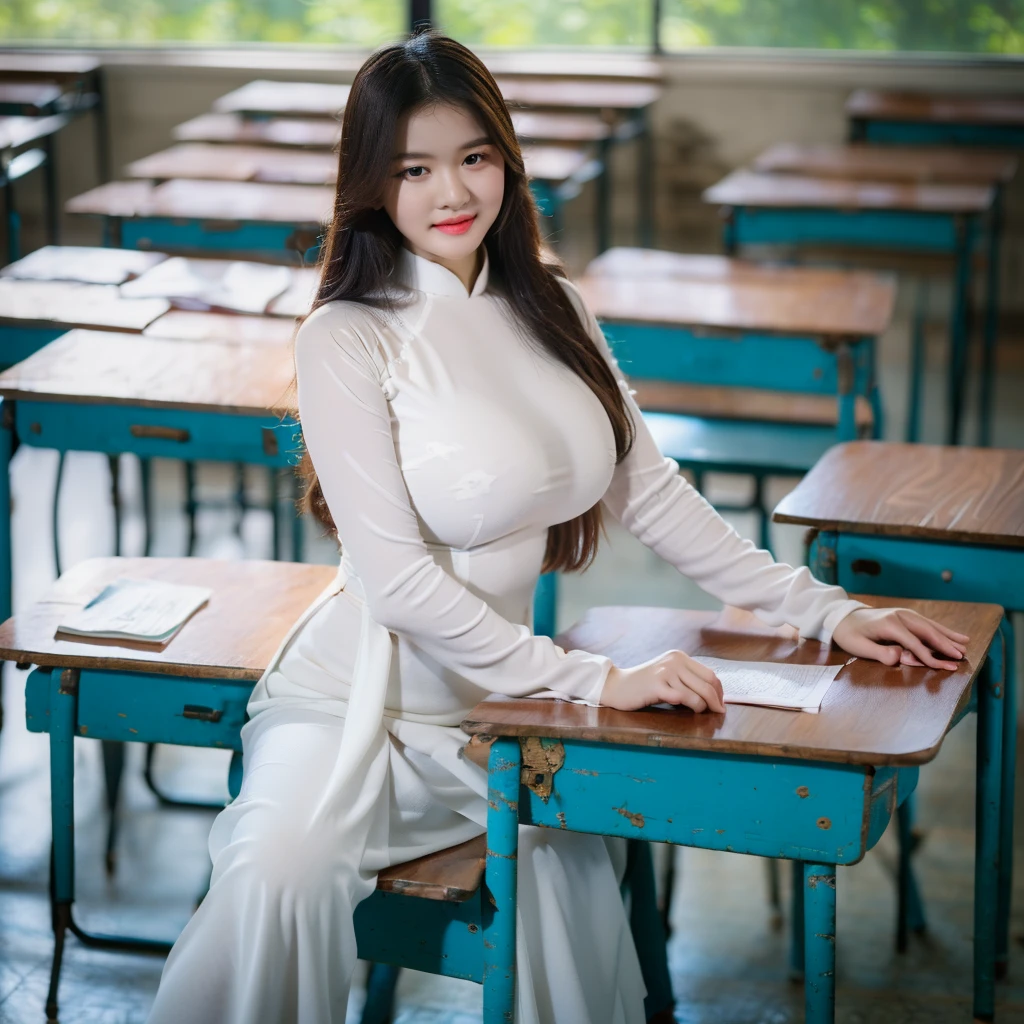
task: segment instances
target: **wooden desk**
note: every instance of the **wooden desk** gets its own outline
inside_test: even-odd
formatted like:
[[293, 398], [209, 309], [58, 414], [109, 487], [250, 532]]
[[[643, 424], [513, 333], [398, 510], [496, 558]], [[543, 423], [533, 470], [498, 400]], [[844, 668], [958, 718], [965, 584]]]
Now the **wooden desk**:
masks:
[[804, 145], [793, 143], [778, 143], [763, 151], [753, 163], [754, 171], [853, 180], [904, 182], [922, 184], [957, 184], [1006, 185], [1015, 177], [1019, 162], [1013, 153], [944, 147], [883, 146], [860, 143], [841, 145]]
[[[775, 521], [813, 526], [812, 567], [817, 576], [853, 589], [900, 597], [994, 602], [1009, 610], [1024, 610], [1024, 452], [860, 442], [834, 447], [775, 510]], [[980, 954], [975, 960], [976, 1016], [991, 1014], [993, 973], [1005, 971], [1008, 954], [1008, 919], [1012, 888], [1012, 848], [1017, 706], [1013, 627], [1008, 617], [1001, 623], [1001, 642], [991, 650], [996, 713], [988, 720], [979, 713], [979, 732], [992, 732], [986, 770], [992, 773], [1000, 837], [981, 860], [998, 880], [998, 894], [975, 894], [986, 915]]]
[[235, 113], [206, 113], [173, 128], [174, 138], [180, 141], [259, 145], [334, 150], [340, 139], [340, 124], [327, 119], [277, 118], [254, 119]]
[[[114, 456], [130, 452], [144, 460], [159, 456], [191, 463], [206, 460], [267, 466], [271, 471], [291, 468], [297, 424], [277, 409], [287, 408], [294, 369], [290, 346], [283, 344], [211, 344], [207, 342], [77, 330], [66, 334], [0, 375], [0, 406], [4, 410], [0, 435], [0, 514], [9, 517], [9, 477], [7, 469], [15, 436], [21, 444], [57, 449], [95, 451]], [[10, 614], [10, 518], [0, 520], [0, 618]], [[301, 548], [301, 520], [292, 515], [292, 550]], [[277, 508], [277, 473], [271, 472], [271, 507]], [[274, 531], [274, 558], [280, 556], [280, 536]]]
[[256, 316], [222, 313], [180, 310], [172, 310], [157, 319], [142, 331], [144, 336], [179, 341], [210, 342], [229, 345], [254, 345], [291, 346], [296, 327], [293, 319], [274, 316]]
[[221, 97], [214, 102], [213, 109], [215, 113], [237, 113], [247, 116], [273, 115], [281, 117], [312, 117], [337, 118], [345, 110], [351, 86], [321, 83], [255, 80]]
[[3, 277], [0, 282], [0, 366], [10, 366], [26, 358], [71, 328], [79, 327], [98, 330], [140, 332], [172, 307], [166, 299], [134, 299], [122, 297], [117, 286], [55, 281], [25, 280]]
[[602, 322], [662, 451], [696, 474], [698, 487], [705, 470], [752, 474], [757, 482], [753, 504], [761, 512], [761, 545], [769, 547], [769, 514], [762, 498], [765, 477], [806, 472], [835, 441], [880, 432], [882, 409], [874, 371], [875, 339], [886, 330], [894, 310], [894, 281], [878, 274], [795, 268], [767, 268], [738, 260], [641, 250], [612, 249], [594, 261], [578, 284], [586, 302]]
[[[793, 247], [824, 245], [915, 253], [939, 253], [953, 257], [953, 300], [950, 318], [950, 354], [947, 376], [948, 420], [947, 439], [953, 443], [961, 434], [969, 345], [968, 318], [969, 290], [973, 253], [982, 228], [996, 210], [994, 186], [971, 184], [923, 184], [887, 181], [866, 181], [759, 173], [743, 170], [734, 172], [704, 193], [704, 201], [722, 206], [725, 219], [724, 244], [730, 254], [745, 245], [781, 245]], [[986, 381], [991, 378], [998, 305], [998, 275], [989, 267], [985, 348]], [[924, 341], [918, 338], [914, 347], [908, 439], [917, 439]], [[986, 406], [981, 415], [982, 435], [987, 434], [990, 411]]]
[[[998, 607], [913, 601], [910, 605], [972, 636], [964, 666], [950, 673], [921, 669], [892, 669], [859, 659], [841, 671], [817, 715], [730, 705], [723, 716], [657, 709], [630, 713], [553, 701], [491, 699], [477, 706], [462, 725], [469, 734], [493, 740], [489, 761], [491, 807], [501, 811], [489, 819], [488, 847], [515, 858], [517, 825], [523, 823], [795, 860], [803, 886], [802, 948], [804, 953], [806, 1021], [817, 1024], [834, 1020], [837, 865], [857, 863], [877, 841], [898, 805], [915, 789], [919, 765], [933, 759], [946, 732], [964, 711], [1002, 613]], [[742, 613], [728, 610], [721, 615], [669, 609], [596, 608], [559, 640], [561, 646], [603, 653], [621, 665], [634, 665], [670, 649], [728, 658], [821, 663], [847, 660], [844, 653], [771, 630]], [[996, 703], [990, 687], [979, 686], [979, 700], [987, 711]], [[979, 774], [979, 795], [987, 801], [991, 778]], [[508, 894], [491, 889], [499, 907]], [[990, 840], [993, 822], [985, 819], [985, 840]], [[980, 869], [979, 884], [988, 885], [987, 871]], [[873, 605], [896, 604], [872, 597]]]
[[248, 256], [258, 255], [269, 260], [292, 261], [313, 244], [333, 210], [334, 189], [326, 186], [276, 184], [180, 179], [157, 185], [143, 180], [112, 182], [73, 198], [65, 205], [68, 212], [105, 217], [111, 242], [124, 248], [165, 249], [199, 253], [212, 250], [225, 254]]
[[875, 142], [938, 145], [945, 144], [1021, 148], [1024, 144], [1024, 100], [1020, 96], [964, 95], [941, 95], [858, 89], [848, 98], [846, 108], [852, 139]]
[[611, 137], [613, 129], [611, 125], [598, 114], [580, 113], [563, 113], [518, 109], [511, 112], [513, 124], [520, 139], [533, 142], [573, 143], [600, 143]]
[[290, 184], [321, 185], [333, 184], [337, 177], [338, 158], [329, 152], [297, 151], [280, 147], [253, 146], [192, 142], [180, 144], [133, 162], [124, 171], [129, 178], [143, 178], [159, 181], [190, 178], [235, 181], [277, 182]]

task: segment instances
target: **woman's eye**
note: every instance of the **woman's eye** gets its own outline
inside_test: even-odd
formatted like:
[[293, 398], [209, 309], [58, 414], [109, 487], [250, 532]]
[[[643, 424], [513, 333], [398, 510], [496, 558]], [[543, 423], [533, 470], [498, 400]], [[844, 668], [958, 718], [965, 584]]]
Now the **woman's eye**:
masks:
[[470, 166], [476, 165], [484, 159], [484, 154], [480, 153], [473, 153], [468, 156], [464, 162]]
[[425, 173], [426, 169], [420, 166], [416, 166], [414, 167], [406, 168], [401, 172], [403, 177], [404, 176], [411, 178], [416, 178], [420, 177]]

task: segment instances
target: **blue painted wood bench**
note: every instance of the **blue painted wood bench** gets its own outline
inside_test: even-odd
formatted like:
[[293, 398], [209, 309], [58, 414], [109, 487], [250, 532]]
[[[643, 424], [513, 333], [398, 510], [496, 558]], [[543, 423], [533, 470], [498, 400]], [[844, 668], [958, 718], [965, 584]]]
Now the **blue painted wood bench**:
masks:
[[[656, 709], [630, 713], [558, 702], [491, 699], [478, 705], [462, 726], [467, 733], [492, 742], [489, 767], [495, 810], [488, 822], [488, 847], [513, 856], [518, 822], [798, 861], [803, 903], [794, 942], [804, 974], [807, 1024], [829, 1024], [835, 1019], [837, 866], [855, 864], [876, 844], [897, 808], [915, 789], [919, 766], [936, 756], [946, 731], [962, 716], [1003, 613], [998, 606], [936, 602], [898, 602], [870, 597], [872, 604], [907, 604], [972, 635], [965, 665], [953, 673], [916, 669], [893, 670], [858, 659], [842, 670], [817, 715], [729, 705], [725, 716]], [[846, 654], [763, 627], [751, 616], [728, 609], [719, 615], [664, 608], [606, 608], [593, 610], [559, 640], [565, 647], [599, 651], [623, 666], [640, 663], [668, 649], [735, 659], [805, 662], [845, 662]], [[500, 908], [515, 903], [514, 879], [494, 893]], [[989, 709], [995, 705], [991, 684], [979, 685], [979, 701]], [[987, 800], [992, 779], [981, 772], [978, 792]]]
[[[55, 947], [46, 1009], [49, 1020], [57, 1017], [59, 979], [67, 931], [92, 948], [165, 954], [170, 942], [88, 933], [74, 919], [74, 740], [77, 735], [104, 740], [173, 743], [241, 751], [240, 733], [249, 692], [292, 622], [333, 578], [334, 568], [267, 562], [222, 562], [200, 559], [109, 559], [81, 563], [62, 577], [45, 600], [0, 627], [0, 658], [36, 666], [26, 682], [26, 713], [29, 730], [49, 733], [53, 831], [53, 884]], [[355, 919], [360, 956], [381, 963], [480, 982], [484, 990], [484, 1021], [493, 1024], [512, 1019], [515, 970], [514, 904], [500, 897], [514, 884], [514, 865], [483, 837], [382, 873], [375, 894], [357, 908]], [[58, 639], [55, 633], [68, 608], [89, 601], [108, 581], [123, 576], [207, 585], [214, 593], [208, 602], [163, 649]], [[672, 999], [646, 844], [635, 844], [625, 882], [632, 897], [632, 916], [643, 961], [651, 1019], [670, 1020]], [[385, 1006], [371, 1000], [363, 1019], [369, 1024], [388, 1019]], [[240, 760], [232, 761], [231, 792], [238, 793]]]
[[[1008, 611], [1024, 611], [1024, 452], [861, 442], [833, 448], [776, 510], [776, 521], [812, 526], [818, 533], [812, 548], [812, 568], [819, 578], [874, 595], [998, 603]], [[986, 686], [978, 691], [979, 771], [977, 854], [975, 882], [975, 1018], [988, 1021], [994, 1012], [994, 979], [1007, 971], [1009, 946], [1018, 693], [1013, 627], [1008, 616], [1002, 620], [999, 639], [990, 652], [992, 671]]]
[[[955, 444], [961, 433], [965, 383], [969, 362], [969, 317], [972, 259], [984, 228], [991, 229], [996, 190], [991, 186], [958, 184], [920, 185], [903, 183], [852, 181], [794, 175], [775, 175], [742, 170], [733, 172], [703, 194], [704, 201], [723, 209], [723, 245], [730, 256], [749, 246], [773, 246], [798, 251], [821, 246], [850, 250], [876, 250], [953, 258], [953, 300], [950, 318], [950, 356], [947, 377], [947, 441]], [[993, 279], [990, 275], [986, 309], [997, 305]]]

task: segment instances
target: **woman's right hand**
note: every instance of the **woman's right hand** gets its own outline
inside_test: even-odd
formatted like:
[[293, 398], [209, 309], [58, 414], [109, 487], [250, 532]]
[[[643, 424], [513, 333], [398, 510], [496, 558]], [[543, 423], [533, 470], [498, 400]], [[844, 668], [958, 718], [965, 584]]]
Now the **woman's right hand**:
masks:
[[600, 704], [622, 710], [637, 710], [658, 703], [684, 705], [699, 713], [708, 710], [718, 713], [725, 713], [722, 685], [713, 671], [681, 651], [670, 651], [646, 663], [627, 669], [612, 666], [601, 694]]

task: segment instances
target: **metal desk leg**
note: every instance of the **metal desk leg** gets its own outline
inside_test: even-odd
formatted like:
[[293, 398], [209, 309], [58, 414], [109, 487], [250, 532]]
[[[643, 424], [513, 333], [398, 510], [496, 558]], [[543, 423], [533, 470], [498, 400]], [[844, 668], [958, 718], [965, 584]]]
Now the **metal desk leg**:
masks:
[[518, 740], [498, 739], [492, 745], [489, 757], [487, 852], [485, 882], [490, 898], [484, 898], [484, 919], [483, 1024], [508, 1024], [515, 1018], [517, 869], [521, 756]]
[[996, 949], [997, 911], [999, 880], [1003, 724], [1004, 720], [1004, 651], [1001, 642], [990, 647], [987, 663], [977, 680], [977, 710], [978, 716], [974, 938], [974, 1020], [991, 1021], [994, 1017], [994, 970]]
[[292, 542], [292, 559], [295, 563], [304, 561], [304, 518], [300, 512], [299, 503], [301, 491], [300, 481], [294, 471], [289, 471], [290, 487], [291, 528]]
[[896, 945], [897, 952], [905, 952], [908, 945], [909, 931], [923, 932], [926, 926], [923, 904], [913, 871], [911, 859], [917, 844], [913, 835], [914, 799], [912, 794], [897, 808], [897, 820], [899, 841], [897, 886], [898, 896]]
[[674, 1001], [666, 951], [666, 933], [657, 909], [656, 889], [650, 844], [632, 838], [628, 843], [626, 874], [622, 885], [630, 894], [630, 926], [640, 963], [647, 993], [644, 1004], [647, 1019], [672, 1012]]
[[1002, 210], [1002, 187], [996, 193], [990, 216], [985, 318], [981, 373], [979, 408], [979, 446], [986, 447], [991, 444], [992, 395], [996, 368], [996, 357], [998, 338], [1000, 275], [1000, 253], [1003, 215]]
[[119, 470], [120, 464], [118, 455], [108, 455], [108, 460], [110, 475], [111, 498], [114, 521], [114, 554], [121, 556], [121, 515], [120, 476]]
[[911, 345], [909, 371], [908, 408], [905, 435], [906, 442], [918, 442], [920, 433], [921, 399], [926, 358], [925, 339], [925, 329], [928, 294], [928, 281], [922, 277], [918, 282], [915, 309], [911, 332]]
[[5, 197], [5, 214], [7, 222], [8, 236], [8, 255], [7, 262], [14, 262], [20, 258], [20, 216], [17, 211], [13, 182], [4, 175], [1, 181]]
[[0, 513], [6, 518], [6, 524], [0, 531], [0, 621], [6, 621], [12, 614], [11, 511], [11, 497], [9, 463], [13, 452], [13, 440], [14, 408], [12, 402], [0, 399]]
[[804, 863], [800, 861], [791, 861], [792, 877], [791, 938], [790, 953], [790, 981], [803, 983], [805, 975], [805, 934]]
[[54, 950], [46, 1007], [47, 1021], [56, 1021], [58, 987], [66, 933], [71, 924], [71, 907], [74, 897], [74, 735], [77, 711], [79, 672], [76, 668], [50, 672], [50, 754], [52, 845], [52, 923], [54, 934]]
[[836, 866], [805, 863], [803, 872], [805, 951], [805, 1024], [833, 1024], [835, 1012], [835, 943], [836, 921]]
[[187, 556], [194, 556], [197, 534], [196, 463], [185, 461], [184, 466], [186, 496], [185, 507], [188, 524], [187, 549]]
[[1013, 855], [1013, 835], [1015, 800], [1015, 776], [1018, 704], [1019, 696], [1017, 688], [1015, 636], [1010, 616], [1006, 615], [1001, 626], [1003, 645], [1003, 719], [1000, 833], [1000, 853], [998, 879], [996, 953], [995, 971], [997, 978], [1005, 977], [1008, 966], [1009, 944], [1009, 926], [1012, 897]]
[[557, 590], [558, 578], [556, 573], [549, 572], [541, 575], [535, 591], [533, 608], [534, 628], [535, 635], [540, 636], [554, 637], [556, 633]]
[[94, 112], [95, 139], [97, 168], [100, 183], [104, 183], [110, 180], [110, 146], [105, 84], [103, 79], [104, 73], [102, 67], [96, 73], [93, 79], [93, 86], [96, 97]]
[[947, 383], [948, 417], [946, 440], [948, 444], [958, 444], [960, 439], [965, 391], [964, 381], [968, 370], [968, 353], [970, 345], [969, 328], [969, 295], [971, 280], [971, 262], [976, 224], [974, 218], [961, 218], [957, 225], [956, 267], [954, 275], [954, 293], [951, 328], [951, 349]]
[[638, 159], [638, 212], [639, 244], [645, 248], [652, 248], [654, 244], [654, 143], [651, 129], [649, 113], [646, 108], [637, 113], [641, 128], [637, 137]]
[[144, 539], [143, 556], [148, 557], [151, 553], [154, 529], [155, 529], [151, 488], [152, 484], [152, 462], [150, 458], [140, 457], [140, 482], [144, 529]]

